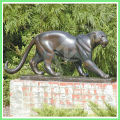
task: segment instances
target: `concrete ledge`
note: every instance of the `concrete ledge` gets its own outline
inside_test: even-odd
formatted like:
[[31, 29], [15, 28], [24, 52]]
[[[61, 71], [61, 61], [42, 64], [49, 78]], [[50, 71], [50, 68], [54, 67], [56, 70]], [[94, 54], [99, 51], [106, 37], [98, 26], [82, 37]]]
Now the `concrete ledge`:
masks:
[[97, 78], [79, 78], [59, 77], [51, 77], [31, 76], [22, 76], [21, 79], [11, 80], [10, 83], [10, 113], [11, 117], [31, 117], [32, 112], [33, 114], [32, 108], [40, 108], [45, 104], [51, 105], [55, 106], [59, 108], [72, 108], [76, 106], [76, 105], [80, 105], [83, 108], [91, 114], [91, 110], [89, 106], [89, 101], [92, 101], [101, 105], [104, 107], [103, 101], [105, 101], [113, 106], [117, 107], [117, 82], [115, 82], [115, 79], [109, 79], [109, 80]]
[[45, 81], [52, 81], [50, 80], [54, 81], [67, 82], [80, 82], [95, 83], [109, 83], [116, 82], [116, 78], [103, 79], [101, 78], [85, 77], [70, 77], [66, 76], [60, 77], [47, 77], [39, 75], [27, 75], [25, 76], [21, 76], [20, 79], [23, 80], [30, 80]]

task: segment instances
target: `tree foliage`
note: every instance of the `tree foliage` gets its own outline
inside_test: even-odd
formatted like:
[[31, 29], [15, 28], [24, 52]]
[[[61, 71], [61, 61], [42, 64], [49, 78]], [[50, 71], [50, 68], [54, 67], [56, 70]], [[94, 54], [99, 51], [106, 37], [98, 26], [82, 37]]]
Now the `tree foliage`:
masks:
[[[38, 34], [46, 31], [57, 30], [68, 32], [73, 35], [76, 36], [79, 34], [84, 34], [88, 33], [92, 31], [100, 30], [105, 32], [108, 37], [109, 43], [105, 49], [102, 49], [101, 46], [97, 47], [93, 52], [93, 54], [92, 58], [99, 68], [100, 68], [111, 76], [116, 76], [117, 66], [117, 5], [115, 4], [4, 4], [3, 7], [3, 62], [7, 61], [6, 60], [10, 61], [9, 67], [14, 68], [18, 65], [21, 58], [25, 51], [25, 49], [32, 39], [32, 37], [36, 36]], [[78, 73], [76, 69], [72, 63], [61, 61], [58, 57], [58, 61], [60, 61], [60, 64], [54, 63], [58, 65], [55, 65], [53, 65], [54, 69], [58, 68], [59, 65], [59, 67], [64, 75], [74, 76], [78, 76]], [[4, 72], [4, 79], [11, 79], [19, 77], [20, 75], [27, 74], [31, 74], [32, 72], [29, 65], [29, 60], [31, 59], [35, 52], [35, 46], [31, 51], [22, 70], [14, 75], [8, 75], [8, 74]], [[39, 65], [39, 69], [43, 69], [43, 63]], [[95, 76], [94, 74], [90, 73], [91, 76]]]
[[42, 32], [53, 30], [60, 30], [68, 32], [73, 35], [75, 36], [79, 34], [85, 34], [89, 32], [97, 30], [101, 30], [105, 32], [107, 34], [109, 42], [107, 48], [103, 49], [101, 47], [97, 47], [93, 54], [93, 59], [100, 68], [105, 72], [106, 72], [112, 76], [116, 76], [116, 67], [117, 39], [117, 24], [116, 5], [114, 4], [55, 4], [49, 5], [51, 4], [4, 4], [3, 9], [3, 15], [4, 35], [4, 62], [5, 62], [7, 58], [9, 60], [10, 58], [11, 62], [15, 62], [11, 60], [15, 57], [19, 58], [20, 59], [25, 50], [26, 45], [28, 45], [31, 40], [33, 36]]

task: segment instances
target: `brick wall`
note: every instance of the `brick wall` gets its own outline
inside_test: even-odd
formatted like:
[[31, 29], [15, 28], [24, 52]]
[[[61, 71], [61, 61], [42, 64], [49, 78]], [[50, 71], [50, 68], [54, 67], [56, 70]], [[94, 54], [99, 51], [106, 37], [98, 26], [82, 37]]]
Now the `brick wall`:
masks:
[[99, 104], [100, 105], [104, 106], [103, 101], [105, 101], [113, 106], [117, 107], [117, 83], [115, 82], [110, 83], [112, 82], [107, 83], [103, 82], [104, 83], [99, 83], [93, 82], [95, 83], [89, 82], [73, 82], [75, 81], [70, 82], [56, 81], [52, 81], [51, 77], [50, 79], [49, 77], [47, 78], [51, 80], [46, 81], [30, 80], [22, 80], [18, 79], [14, 80], [11, 80], [10, 85], [10, 113], [11, 117], [29, 117], [32, 113], [32, 108], [40, 108], [45, 103], [51, 105], [53, 105], [59, 108], [69, 108], [79, 105], [89, 112], [90, 114], [91, 112], [91, 110], [88, 104], [89, 104], [89, 101], [92, 101]]

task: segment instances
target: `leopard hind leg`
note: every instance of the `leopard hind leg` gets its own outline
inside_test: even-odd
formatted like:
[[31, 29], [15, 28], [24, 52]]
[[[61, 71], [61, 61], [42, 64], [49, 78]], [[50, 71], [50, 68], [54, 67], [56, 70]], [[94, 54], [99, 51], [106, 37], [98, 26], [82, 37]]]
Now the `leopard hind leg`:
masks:
[[38, 69], [38, 65], [37, 67], [38, 63], [39, 63], [43, 61], [43, 59], [41, 55], [39, 54], [37, 50], [36, 51], [35, 56], [33, 57], [29, 63], [32, 69], [32, 70], [35, 74], [42, 75], [45, 73], [43, 71], [39, 71]]

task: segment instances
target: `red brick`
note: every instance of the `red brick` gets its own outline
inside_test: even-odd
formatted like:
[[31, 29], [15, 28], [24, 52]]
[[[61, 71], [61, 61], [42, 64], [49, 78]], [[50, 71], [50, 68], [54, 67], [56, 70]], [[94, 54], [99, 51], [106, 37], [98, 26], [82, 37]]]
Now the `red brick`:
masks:
[[88, 101], [82, 100], [84, 101], [79, 101], [83, 104], [84, 104]]
[[28, 96], [28, 94], [26, 93], [23, 94], [26, 96]]
[[74, 94], [80, 94], [78, 95], [82, 94], [82, 89], [74, 89]]
[[34, 107], [34, 104], [30, 104], [31, 107]]
[[24, 87], [23, 85], [22, 89], [23, 91], [27, 90], [27, 87]]
[[38, 86], [40, 86], [41, 82], [38, 82]]
[[59, 85], [59, 82], [49, 82], [47, 83], [51, 85], [55, 84]]
[[48, 100], [46, 99], [44, 99], [44, 103], [48, 103]]
[[32, 92], [31, 93], [30, 91], [29, 96], [32, 96]]
[[10, 96], [12, 96], [13, 95], [10, 91]]
[[90, 95], [90, 89], [88, 89], [88, 95]]
[[102, 83], [102, 89], [106, 89], [104, 88], [109, 84], [107, 83]]
[[99, 96], [96, 96], [97, 101], [99, 98]]
[[68, 88], [65, 88], [65, 94], [68, 95]]
[[66, 100], [66, 104], [71, 105], [73, 105], [71, 104], [73, 103], [68, 100]]
[[30, 91], [32, 91], [32, 87], [30, 87]]
[[65, 104], [65, 102], [61, 100], [60, 99], [60, 104]]
[[50, 104], [54, 104], [54, 99], [52, 97], [50, 102], [52, 103]]
[[115, 83], [113, 83], [112, 86], [114, 90], [117, 90], [117, 84]]
[[88, 95], [88, 96], [89, 101], [92, 97], [92, 95]]
[[74, 86], [73, 85], [75, 84], [72, 82], [65, 82], [66, 87], [68, 85]]
[[105, 96], [101, 96], [101, 99], [104, 100], [105, 100]]
[[80, 83], [74, 83], [73, 85], [75, 86], [76, 85], [80, 85]]
[[75, 98], [79, 99], [80, 97], [80, 95], [72, 95], [73, 100]]
[[64, 82], [60, 82], [60, 86], [66, 86], [66, 83]]
[[86, 99], [86, 95], [80, 95], [80, 96], [81, 99], [79, 99], [84, 101]]
[[[90, 84], [92, 86], [93, 86], [97, 83], [87, 83]], [[85, 84], [86, 84], [86, 83], [85, 82]]]
[[102, 83], [97, 83], [94, 85], [99, 86], [100, 89], [102, 89]]
[[51, 88], [51, 94], [54, 94], [54, 88]]
[[48, 97], [48, 93], [44, 93], [44, 96], [45, 98]]
[[92, 95], [82, 95], [81, 98], [82, 101], [83, 99], [86, 100], [90, 100], [92, 97]]
[[97, 94], [97, 90], [94, 90], [94, 94]]

